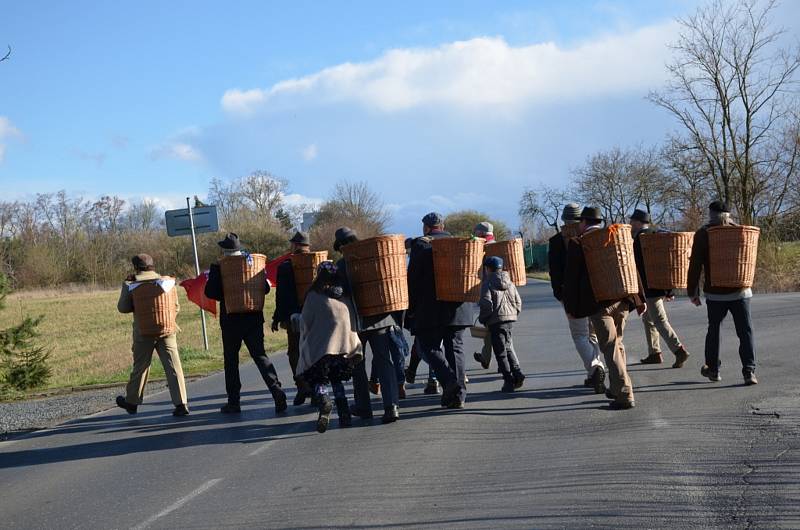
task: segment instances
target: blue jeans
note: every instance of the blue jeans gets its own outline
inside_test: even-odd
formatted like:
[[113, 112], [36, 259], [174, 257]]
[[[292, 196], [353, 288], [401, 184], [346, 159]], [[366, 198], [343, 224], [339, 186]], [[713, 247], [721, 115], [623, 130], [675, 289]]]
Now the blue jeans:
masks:
[[401, 328], [397, 327], [392, 327], [389, 332], [390, 344], [390, 350], [392, 359], [397, 377], [398, 383], [401, 386], [405, 384], [405, 358], [409, 356], [409, 347]]
[[743, 373], [750, 372], [755, 372], [756, 364], [756, 357], [750, 312], [750, 298], [745, 298], [733, 301], [716, 301], [706, 300], [709, 325], [705, 345], [705, 361], [707, 366], [713, 370], [718, 370], [721, 363], [719, 358], [720, 346], [720, 326], [729, 311], [732, 315], [737, 335], [739, 339], [739, 355], [741, 360]]

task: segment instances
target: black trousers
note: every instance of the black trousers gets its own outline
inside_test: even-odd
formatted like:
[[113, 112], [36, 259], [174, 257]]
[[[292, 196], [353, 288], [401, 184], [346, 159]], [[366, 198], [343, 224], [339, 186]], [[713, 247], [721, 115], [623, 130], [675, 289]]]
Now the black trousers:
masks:
[[743, 374], [749, 372], [755, 372], [756, 366], [756, 355], [750, 310], [750, 298], [744, 298], [733, 301], [718, 301], [706, 300], [708, 319], [708, 328], [705, 345], [705, 363], [713, 370], [718, 370], [720, 364], [720, 326], [729, 311], [732, 315], [737, 336], [739, 340], [739, 353]]
[[417, 336], [418, 343], [441, 384], [446, 388], [451, 386], [455, 383], [460, 387], [456, 397], [463, 401], [466, 397], [465, 370], [465, 359], [463, 346], [466, 327], [459, 327], [447, 326], [447, 327], [419, 330]]
[[504, 322], [502, 323], [493, 324], [488, 327], [492, 345], [499, 371], [507, 381], [511, 376], [511, 368], [509, 360], [509, 352], [513, 350], [511, 345], [512, 335], [512, 322]]
[[[381, 387], [381, 393], [384, 409], [399, 405], [399, 388], [395, 366], [392, 357], [392, 339], [388, 333], [390, 328], [379, 329], [363, 332], [359, 335], [365, 350], [368, 343], [372, 354], [372, 366], [375, 371]], [[357, 408], [364, 410], [369, 410], [371, 406], [368, 385], [368, 381], [365, 362], [363, 360], [354, 367], [353, 374], [354, 400]]]
[[239, 354], [243, 341], [250, 355], [254, 361], [267, 387], [271, 390], [281, 387], [276, 370], [266, 354], [264, 346], [264, 335], [263, 324], [256, 321], [250, 322], [229, 322], [221, 324], [226, 390], [229, 403], [239, 403], [240, 399], [241, 384], [239, 370]]

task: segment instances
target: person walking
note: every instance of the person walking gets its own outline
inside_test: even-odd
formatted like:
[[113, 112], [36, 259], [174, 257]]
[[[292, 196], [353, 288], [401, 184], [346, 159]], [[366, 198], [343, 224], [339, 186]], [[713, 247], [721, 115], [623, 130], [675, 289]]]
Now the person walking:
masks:
[[[125, 396], [117, 396], [116, 404], [131, 414], [136, 414], [138, 406], [142, 403], [152, 360], [153, 350], [157, 352], [165, 373], [172, 402], [174, 406], [173, 416], [184, 416], [189, 414], [184, 376], [178, 349], [176, 334], [178, 329], [175, 319], [180, 308], [174, 279], [162, 276], [156, 272], [153, 258], [146, 254], [140, 254], [132, 258], [134, 273], [126, 279], [122, 286], [117, 306], [119, 313], [133, 313], [132, 340], [133, 366]], [[159, 320], [152, 312], [152, 306], [155, 298], [161, 298], [168, 310], [166, 320]], [[174, 307], [174, 312], [169, 310], [170, 306]]]
[[488, 328], [494, 352], [500, 372], [505, 380], [500, 392], [512, 392], [523, 385], [525, 377], [518, 364], [514, 366], [508, 360], [512, 335], [512, 327], [522, 309], [522, 300], [508, 273], [503, 270], [503, 259], [498, 256], [487, 256], [484, 261], [481, 291], [479, 321]]
[[644, 287], [647, 305], [647, 312], [642, 316], [648, 348], [648, 356], [640, 360], [642, 364], [661, 364], [663, 360], [661, 349], [662, 338], [676, 358], [672, 368], [681, 368], [690, 356], [669, 322], [664, 302], [674, 300], [674, 293], [670, 290], [651, 289], [648, 284], [641, 241], [642, 234], [653, 234], [658, 232], [651, 225], [651, 218], [649, 213], [639, 209], [635, 209], [630, 218], [634, 242], [634, 252], [637, 269]]
[[[286, 329], [287, 339], [287, 355], [297, 391], [293, 402], [294, 406], [302, 405], [311, 394], [311, 387], [298, 376], [297, 367], [299, 356], [299, 333], [295, 332], [290, 325], [290, 319], [293, 314], [300, 313], [302, 308], [302, 301], [298, 299], [295, 278], [291, 258], [278, 266], [276, 277], [275, 309], [272, 316], [271, 331], [276, 333], [281, 328]], [[305, 254], [310, 252], [310, 238], [306, 233], [298, 231], [289, 241], [291, 255]]]
[[[639, 292], [621, 299], [606, 301], [596, 301], [590, 282], [598, 280], [590, 277], [580, 236], [570, 240], [567, 250], [567, 263], [565, 271], [563, 296], [565, 308], [568, 314], [575, 318], [589, 318], [597, 335], [600, 348], [604, 355], [609, 377], [609, 389], [605, 394], [612, 400], [610, 406], [614, 410], [634, 408], [635, 404], [633, 386], [626, 367], [626, 356], [623, 340], [624, 328], [629, 312], [635, 309], [641, 316], [647, 309], [643, 290], [640, 279]], [[604, 220], [599, 208], [585, 207], [580, 215], [581, 221], [580, 231], [582, 235], [601, 228]]]
[[713, 284], [709, 260], [709, 242], [708, 229], [715, 226], [735, 226], [728, 205], [721, 201], [714, 201], [709, 206], [709, 222], [698, 230], [694, 236], [688, 276], [688, 293], [692, 303], [698, 307], [702, 305], [700, 294], [700, 278], [704, 272], [703, 291], [705, 295], [708, 318], [708, 329], [705, 342], [705, 363], [701, 370], [701, 375], [715, 382], [721, 381], [720, 368], [720, 326], [729, 311], [732, 315], [736, 332], [739, 339], [739, 354], [742, 366], [742, 373], [745, 385], [754, 385], [758, 383], [756, 376], [756, 354], [750, 310], [750, 301], [753, 292], [750, 288], [742, 289], [717, 287]]
[[[227, 403], [220, 408], [221, 413], [241, 413], [240, 402], [241, 383], [239, 369], [239, 353], [243, 341], [247, 348], [274, 400], [276, 413], [284, 413], [287, 408], [286, 396], [282, 388], [275, 368], [266, 354], [264, 346], [264, 316], [262, 310], [242, 313], [228, 313], [225, 304], [225, 295], [219, 262], [210, 266], [208, 279], [205, 289], [205, 296], [220, 302], [219, 320], [222, 334], [224, 368]], [[225, 256], [246, 256], [243, 252], [237, 233], [229, 233], [218, 244]], [[265, 293], [269, 293], [270, 287], [265, 277]]]
[[431, 243], [434, 239], [453, 237], [445, 230], [443, 217], [434, 211], [422, 217], [424, 236], [415, 240], [412, 245], [408, 273], [409, 301], [410, 312], [414, 315], [414, 323], [421, 355], [426, 358], [436, 374], [438, 380], [444, 387], [441, 400], [442, 406], [453, 409], [463, 408], [467, 393], [465, 377], [465, 363], [463, 346], [465, 330], [473, 324], [473, 304], [457, 302], [444, 302], [437, 300], [432, 247]]
[[305, 382], [311, 385], [319, 411], [316, 427], [321, 434], [327, 430], [333, 406], [327, 394], [327, 384], [332, 386], [340, 427], [351, 427], [351, 414], [343, 382], [351, 379], [354, 363], [363, 363], [362, 346], [357, 333], [353, 329], [356, 316], [352, 301], [346, 293], [336, 266], [332, 261], [325, 261], [318, 266], [316, 277], [304, 300], [302, 312], [291, 316], [291, 326], [300, 336], [300, 354], [298, 359], [297, 370]]
[[[589, 318], [585, 317], [578, 318], [565, 311], [571, 337], [577, 352], [584, 366], [587, 375], [583, 386], [594, 388], [595, 393], [600, 394], [605, 393], [605, 379], [607, 370], [603, 360], [596, 335]], [[548, 244], [548, 255], [550, 282], [554, 297], [564, 305], [564, 294], [565, 273], [567, 262], [567, 245], [569, 241], [563, 229], [550, 238]], [[579, 224], [581, 210], [579, 205], [575, 203], [568, 203], [563, 208], [561, 218], [565, 225]]]

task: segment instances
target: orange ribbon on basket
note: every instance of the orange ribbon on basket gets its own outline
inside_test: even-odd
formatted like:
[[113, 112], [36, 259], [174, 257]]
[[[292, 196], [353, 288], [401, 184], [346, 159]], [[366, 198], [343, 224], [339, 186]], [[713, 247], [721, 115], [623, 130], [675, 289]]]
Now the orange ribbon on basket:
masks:
[[604, 247], [609, 246], [612, 242], [614, 237], [622, 226], [625, 225], [617, 223], [612, 225], [608, 226], [608, 236], [606, 242], [604, 243]]

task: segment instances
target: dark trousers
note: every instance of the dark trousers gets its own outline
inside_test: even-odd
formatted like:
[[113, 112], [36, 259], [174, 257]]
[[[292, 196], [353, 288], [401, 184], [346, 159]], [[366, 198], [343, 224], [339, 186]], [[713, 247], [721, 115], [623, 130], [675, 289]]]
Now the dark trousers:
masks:
[[[389, 327], [360, 333], [360, 337], [365, 349], [368, 343], [372, 354], [372, 366], [380, 383], [384, 409], [399, 405], [399, 390], [397, 376], [392, 356], [392, 340], [389, 334]], [[363, 410], [370, 410], [370, 400], [365, 362], [361, 361], [354, 367], [353, 374], [354, 399], [357, 408]]]
[[239, 370], [239, 353], [243, 341], [250, 355], [254, 361], [264, 381], [269, 389], [280, 388], [280, 384], [276, 370], [266, 354], [264, 346], [264, 336], [263, 323], [254, 322], [252, 323], [228, 323], [221, 326], [223, 346], [224, 367], [227, 397], [230, 403], [239, 403], [240, 399], [241, 384]]
[[287, 329], [287, 354], [293, 376], [296, 380], [297, 376], [297, 367], [299, 360], [299, 353], [300, 333], [294, 333], [291, 329]]
[[750, 298], [744, 298], [733, 301], [716, 301], [706, 300], [709, 324], [705, 344], [705, 361], [707, 366], [716, 371], [720, 365], [719, 355], [720, 349], [720, 326], [729, 311], [732, 315], [737, 335], [739, 339], [739, 353], [743, 372], [755, 372], [756, 364], [756, 357], [750, 312]]
[[455, 383], [460, 387], [456, 396], [462, 401], [466, 399], [465, 369], [465, 362], [463, 344], [466, 327], [445, 327], [418, 331], [417, 339], [423, 355], [433, 369], [439, 381], [446, 389]]
[[[502, 374], [504, 379], [510, 379], [512, 371], [509, 359], [509, 355], [512, 350], [512, 322], [502, 322], [504, 323], [491, 324], [488, 328], [493, 349], [498, 366], [498, 370]], [[519, 370], [518, 366], [514, 367]]]

